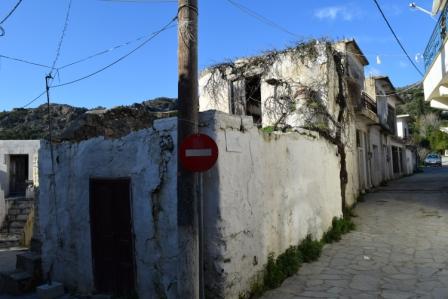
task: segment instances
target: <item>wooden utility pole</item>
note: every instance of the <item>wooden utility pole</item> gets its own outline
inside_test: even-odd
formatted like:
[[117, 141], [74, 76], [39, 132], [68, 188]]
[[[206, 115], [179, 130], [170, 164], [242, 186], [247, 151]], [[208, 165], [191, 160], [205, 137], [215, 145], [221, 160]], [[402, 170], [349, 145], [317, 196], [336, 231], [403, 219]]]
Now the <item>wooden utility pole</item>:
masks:
[[[198, 114], [199, 110], [198, 79], [198, 21], [198, 0], [179, 0], [178, 17], [178, 135], [178, 146], [188, 135], [198, 133]], [[197, 199], [196, 188], [198, 179], [196, 174], [183, 169], [178, 158], [178, 202], [177, 206], [178, 228], [178, 245], [179, 249], [178, 268], [178, 278], [177, 282], [179, 298], [188, 299], [199, 299], [199, 245]]]

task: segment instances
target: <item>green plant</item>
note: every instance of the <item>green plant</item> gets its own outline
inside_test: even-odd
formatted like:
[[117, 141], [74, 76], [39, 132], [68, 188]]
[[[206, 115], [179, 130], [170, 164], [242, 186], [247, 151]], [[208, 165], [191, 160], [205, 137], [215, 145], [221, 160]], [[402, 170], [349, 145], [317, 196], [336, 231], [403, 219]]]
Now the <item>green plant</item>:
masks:
[[269, 134], [274, 132], [275, 130], [274, 126], [266, 126], [268, 127], [263, 127], [262, 130], [263, 132], [268, 133], [269, 133]]
[[277, 263], [273, 253], [271, 253], [268, 258], [268, 260], [263, 281], [264, 281], [265, 288], [270, 289], [278, 288], [286, 277], [284, 273], [281, 270]]
[[302, 242], [298, 247], [298, 250], [302, 256], [303, 262], [307, 263], [310, 262], [317, 260], [320, 256], [322, 251], [323, 243], [319, 241], [315, 240], [313, 240], [311, 235], [308, 235]]
[[342, 235], [347, 233], [355, 229], [355, 225], [351, 220], [349, 217], [341, 218], [335, 218], [337, 217], [333, 218], [332, 225], [331, 229], [324, 234], [322, 240], [326, 243], [332, 243], [340, 240]]

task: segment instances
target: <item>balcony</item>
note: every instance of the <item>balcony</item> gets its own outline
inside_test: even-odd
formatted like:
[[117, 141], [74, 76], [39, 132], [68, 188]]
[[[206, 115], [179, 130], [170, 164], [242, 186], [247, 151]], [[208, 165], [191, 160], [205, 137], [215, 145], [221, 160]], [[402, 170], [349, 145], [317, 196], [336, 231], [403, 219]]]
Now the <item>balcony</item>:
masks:
[[447, 18], [446, 20], [448, 8], [446, 5], [442, 11], [435, 28], [434, 29], [423, 55], [425, 67], [425, 70], [429, 71], [428, 70], [434, 61], [437, 55], [440, 51], [445, 41], [446, 35], [446, 24]]
[[377, 105], [376, 103], [367, 93], [363, 92], [361, 96], [360, 102], [358, 104], [356, 108], [357, 115], [362, 117], [368, 124], [378, 123], [379, 121], [377, 114]]
[[447, 22], [448, 8], [446, 5], [441, 11], [439, 19], [429, 41], [424, 53], [424, 60], [426, 72], [423, 82], [425, 97], [425, 101], [431, 101], [431, 107], [446, 110], [448, 110], [448, 59], [447, 55], [448, 51], [447, 36]]

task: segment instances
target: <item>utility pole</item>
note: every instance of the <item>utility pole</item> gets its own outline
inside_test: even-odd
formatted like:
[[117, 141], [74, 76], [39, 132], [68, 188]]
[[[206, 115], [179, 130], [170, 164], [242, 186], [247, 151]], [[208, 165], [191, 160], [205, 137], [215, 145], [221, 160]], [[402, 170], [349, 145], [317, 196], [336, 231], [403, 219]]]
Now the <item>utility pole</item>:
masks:
[[[178, 146], [189, 135], [198, 133], [198, 114], [199, 110], [198, 79], [198, 0], [179, 0], [178, 15], [178, 134]], [[196, 190], [198, 179], [196, 174], [183, 169], [178, 158], [178, 178], [177, 187], [178, 197], [177, 209], [178, 225], [178, 246], [179, 250], [178, 267], [178, 278], [177, 282], [179, 298], [188, 299], [199, 299], [199, 255], [198, 202]]]

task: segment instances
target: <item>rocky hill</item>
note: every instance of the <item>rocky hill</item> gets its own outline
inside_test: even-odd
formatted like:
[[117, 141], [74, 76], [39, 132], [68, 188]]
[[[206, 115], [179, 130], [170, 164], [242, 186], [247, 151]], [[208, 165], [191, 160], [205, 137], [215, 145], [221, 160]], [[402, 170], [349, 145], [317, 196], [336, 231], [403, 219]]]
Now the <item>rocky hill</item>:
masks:
[[[121, 106], [110, 109], [106, 109], [101, 107], [89, 110], [85, 108], [72, 107], [68, 105], [51, 104], [51, 113], [53, 121], [53, 136], [56, 141], [79, 141], [98, 136], [103, 136], [107, 138], [117, 138], [129, 134], [130, 132], [150, 127], [155, 119], [176, 115], [176, 100], [168, 98], [158, 98], [127, 106]], [[7, 112], [0, 112], [0, 140], [23, 139], [43, 139], [48, 138], [48, 112], [46, 104], [36, 108], [28, 109], [17, 109]]]

